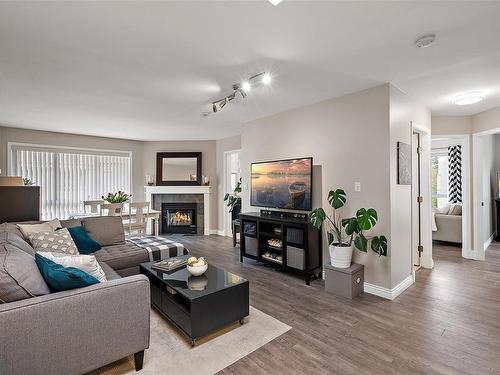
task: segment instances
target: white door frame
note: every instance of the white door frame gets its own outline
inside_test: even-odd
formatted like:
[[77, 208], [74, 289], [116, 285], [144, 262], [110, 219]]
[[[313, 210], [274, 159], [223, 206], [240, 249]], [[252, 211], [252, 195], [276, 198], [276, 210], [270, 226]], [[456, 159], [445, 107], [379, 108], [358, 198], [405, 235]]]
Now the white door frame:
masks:
[[[416, 133], [420, 133], [420, 141], [422, 149], [421, 156], [421, 167], [420, 174], [421, 194], [423, 198], [423, 203], [421, 207], [421, 219], [422, 241], [423, 250], [420, 265], [424, 268], [433, 268], [434, 264], [432, 252], [432, 233], [431, 221], [432, 217], [431, 202], [431, 163], [430, 159], [431, 145], [431, 135], [429, 131], [416, 125], [412, 121], [411, 128], [411, 134]], [[412, 239], [411, 254], [412, 270], [414, 265], [414, 252], [413, 245], [415, 242], [413, 229], [415, 224], [415, 204], [413, 204], [413, 193], [412, 196], [412, 232], [411, 230]], [[414, 148], [412, 135], [411, 140], [412, 144], [410, 148]]]
[[468, 134], [452, 134], [448, 135], [436, 135], [432, 137], [453, 139], [457, 144], [461, 145], [462, 167], [462, 257], [469, 259], [476, 259], [475, 256], [474, 247], [472, 241], [472, 216], [471, 193], [471, 154], [470, 150], [471, 136]]
[[223, 199], [226, 193], [227, 181], [228, 183], [227, 176], [227, 155], [231, 153], [240, 152], [241, 157], [241, 147], [240, 149], [226, 150], [223, 154], [223, 185], [221, 191], [221, 208], [223, 213], [223, 227], [221, 235], [232, 237], [232, 234], [229, 230], [229, 234], [227, 231], [228, 226], [229, 214], [226, 208], [226, 205]]
[[482, 220], [482, 208], [481, 204], [482, 200], [482, 176], [480, 176], [479, 167], [481, 163], [481, 153], [479, 149], [479, 137], [486, 135], [491, 135], [500, 133], [500, 128], [497, 128], [472, 134], [473, 160], [473, 182], [472, 186], [473, 192], [473, 212], [474, 224], [473, 228], [474, 244], [474, 257], [471, 259], [480, 260], [485, 260], [485, 244], [482, 240], [481, 229], [483, 225]]

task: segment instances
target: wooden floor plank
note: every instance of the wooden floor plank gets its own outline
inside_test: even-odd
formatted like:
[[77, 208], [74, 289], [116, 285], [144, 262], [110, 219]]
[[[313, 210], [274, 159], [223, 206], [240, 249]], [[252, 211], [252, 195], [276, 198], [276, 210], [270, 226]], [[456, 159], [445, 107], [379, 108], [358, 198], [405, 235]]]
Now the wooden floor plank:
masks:
[[436, 244], [433, 249], [435, 264], [434, 270], [417, 270], [416, 283], [394, 301], [388, 301], [366, 293], [352, 301], [325, 293], [323, 281], [314, 281], [307, 287], [303, 280], [292, 275], [281, 273], [250, 260], [239, 263], [238, 248], [233, 248], [230, 238], [215, 236], [183, 236], [178, 238], [195, 256], [206, 256], [209, 262], [247, 278], [250, 282], [250, 299], [253, 306], [291, 326], [291, 330], [220, 372], [225, 375], [233, 374], [254, 375], [271, 373], [278, 374], [500, 374], [500, 243], [494, 242], [486, 254], [486, 261], [463, 260], [460, 247]]

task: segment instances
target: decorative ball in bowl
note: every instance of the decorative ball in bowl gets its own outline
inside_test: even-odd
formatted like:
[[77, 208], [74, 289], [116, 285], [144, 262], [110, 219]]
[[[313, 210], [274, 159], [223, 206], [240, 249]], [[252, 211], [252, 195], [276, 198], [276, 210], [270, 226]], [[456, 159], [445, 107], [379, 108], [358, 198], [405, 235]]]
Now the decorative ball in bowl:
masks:
[[188, 259], [187, 265], [187, 269], [190, 274], [194, 276], [199, 276], [205, 273], [208, 268], [208, 264], [204, 257], [197, 258], [195, 257], [192, 257]]

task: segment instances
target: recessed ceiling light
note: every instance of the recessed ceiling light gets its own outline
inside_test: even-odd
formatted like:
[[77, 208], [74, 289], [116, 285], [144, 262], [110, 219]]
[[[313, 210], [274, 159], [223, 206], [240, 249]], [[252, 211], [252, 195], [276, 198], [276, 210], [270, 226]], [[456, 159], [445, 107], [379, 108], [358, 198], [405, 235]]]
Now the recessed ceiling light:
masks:
[[485, 95], [482, 93], [478, 91], [472, 91], [470, 92], [469, 92], [457, 95], [452, 99], [452, 103], [456, 105], [468, 105], [477, 103], [482, 101], [485, 99]]
[[272, 79], [270, 74], [266, 73], [262, 76], [262, 83], [266, 85], [270, 84]]
[[416, 39], [414, 43], [416, 47], [421, 48], [425, 48], [429, 46], [435, 42], [436, 36], [435, 34], [425, 34], [427, 35], [420, 36], [420, 37]]
[[250, 91], [251, 90], [251, 86], [250, 82], [246, 81], [244, 81], [241, 86], [241, 89], [246, 92]]
[[276, 6], [283, 0], [269, 0], [269, 2], [275, 6]]

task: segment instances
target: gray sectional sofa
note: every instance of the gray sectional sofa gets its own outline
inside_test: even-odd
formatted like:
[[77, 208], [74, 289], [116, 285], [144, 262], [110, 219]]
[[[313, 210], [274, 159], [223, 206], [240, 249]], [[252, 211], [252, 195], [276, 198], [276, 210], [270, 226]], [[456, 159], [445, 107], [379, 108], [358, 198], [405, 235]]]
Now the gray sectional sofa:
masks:
[[[149, 260], [148, 251], [125, 241], [121, 217], [95, 217], [75, 220], [60, 221], [63, 227], [82, 225], [103, 248], [94, 253], [109, 281], [83, 288], [34, 296], [28, 293], [19, 300], [8, 302], [0, 300], [0, 374], [83, 374], [135, 353], [136, 369], [141, 369], [145, 349], [149, 348], [150, 328], [150, 291], [148, 278], [139, 274], [139, 264]], [[14, 222], [0, 224], [0, 264], [0, 276], [5, 274], [4, 281], [8, 278], [14, 257], [34, 256], [34, 252]], [[18, 269], [18, 289], [15, 293], [26, 293], [23, 283], [28, 275], [22, 274], [29, 271]], [[5, 287], [0, 279], [0, 289]]]

